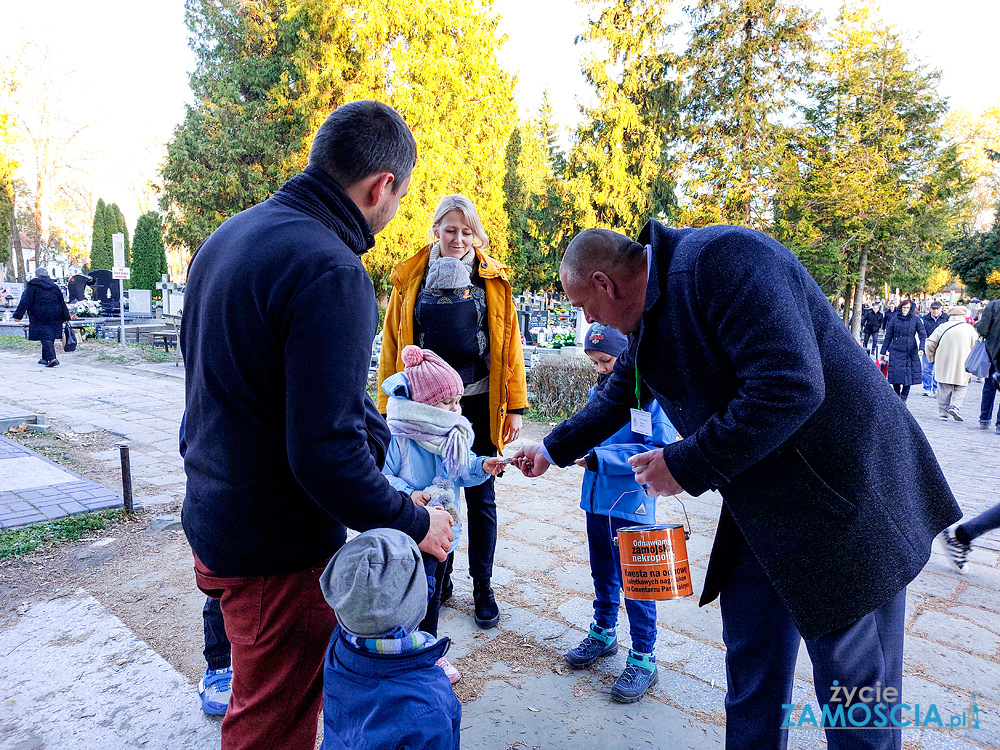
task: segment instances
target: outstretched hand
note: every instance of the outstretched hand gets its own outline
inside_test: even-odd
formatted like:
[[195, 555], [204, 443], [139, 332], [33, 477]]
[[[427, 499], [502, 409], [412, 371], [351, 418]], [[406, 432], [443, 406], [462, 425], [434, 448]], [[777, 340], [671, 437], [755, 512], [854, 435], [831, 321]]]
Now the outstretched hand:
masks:
[[536, 443], [526, 445], [519, 449], [512, 460], [512, 465], [521, 470], [525, 477], [537, 477], [543, 475], [550, 465], [548, 461], [544, 456], [541, 449], [541, 444]]
[[483, 471], [492, 476], [496, 476], [502, 472], [504, 467], [506, 464], [503, 459], [496, 457], [485, 458], [483, 465]]

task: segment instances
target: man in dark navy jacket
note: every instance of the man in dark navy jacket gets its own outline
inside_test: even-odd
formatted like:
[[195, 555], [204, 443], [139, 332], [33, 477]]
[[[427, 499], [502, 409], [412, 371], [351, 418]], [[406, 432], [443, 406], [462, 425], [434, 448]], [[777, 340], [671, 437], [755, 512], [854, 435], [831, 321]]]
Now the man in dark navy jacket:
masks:
[[315, 746], [324, 654], [336, 622], [317, 581], [327, 562], [345, 541], [347, 529], [395, 528], [413, 537], [423, 551], [444, 560], [454, 538], [449, 514], [419, 506], [390, 486], [380, 470], [390, 438], [389, 429], [365, 391], [378, 314], [373, 285], [359, 257], [374, 245], [374, 235], [392, 219], [407, 190], [417, 151], [412, 134], [396, 111], [378, 102], [358, 101], [334, 110], [315, 136], [306, 170], [286, 183], [274, 196], [226, 221], [198, 249], [189, 271], [181, 338], [186, 368], [185, 457], [187, 488], [181, 521], [194, 552], [197, 583], [206, 594], [220, 599], [233, 661], [232, 698], [222, 726], [222, 747], [310, 750]]
[[864, 314], [862, 320], [862, 330], [864, 335], [863, 342], [863, 348], [869, 352], [869, 339], [873, 339], [871, 350], [873, 355], [877, 354], [879, 333], [881, 329], [884, 316], [880, 309], [880, 303], [877, 301], [873, 301], [871, 306]]
[[[837, 316], [820, 289], [788, 249], [759, 232], [730, 226], [676, 230], [651, 220], [636, 241], [607, 230], [586, 230], [573, 240], [562, 262], [561, 278], [568, 297], [588, 318], [632, 334], [605, 390], [582, 411], [553, 430], [542, 445], [525, 446], [514, 459], [528, 476], [538, 476], [552, 463], [565, 467], [613, 432], [637, 405], [637, 379], [642, 378], [641, 400], [656, 399], [684, 439], [633, 458], [637, 482], [662, 495], [719, 490], [724, 502], [701, 601], [703, 605], [720, 596], [727, 669], [727, 748], [778, 748], [787, 745], [786, 717], [800, 636], [807, 641], [819, 702], [838, 708], [839, 686], [901, 689], [905, 588], [927, 562], [933, 537], [961, 514], [921, 429]], [[829, 747], [900, 748], [900, 728], [869, 728], [827, 732]], [[893, 440], [882, 439], [885, 424], [893, 424]]]
[[[936, 397], [938, 385], [934, 375], [934, 362], [930, 361], [925, 353], [921, 355], [923, 395]], [[931, 305], [928, 313], [923, 316], [925, 330], [928, 339], [940, 324], [948, 322], [948, 316], [942, 315], [942, 302], [935, 300]]]

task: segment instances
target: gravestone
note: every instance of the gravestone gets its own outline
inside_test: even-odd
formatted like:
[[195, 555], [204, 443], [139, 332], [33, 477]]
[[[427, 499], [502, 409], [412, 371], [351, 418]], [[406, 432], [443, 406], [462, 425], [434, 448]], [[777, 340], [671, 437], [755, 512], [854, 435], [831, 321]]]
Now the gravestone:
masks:
[[148, 318], [152, 317], [152, 292], [148, 290], [134, 289], [127, 292], [129, 303], [128, 310], [130, 317], [135, 317]]
[[90, 274], [94, 280], [94, 293], [93, 298], [101, 307], [103, 316], [114, 316], [120, 314], [121, 287], [121, 280], [114, 279], [110, 270], [92, 270]]
[[156, 288], [160, 290], [163, 307], [162, 313], [165, 315], [177, 314], [171, 309], [170, 300], [170, 296], [178, 286], [169, 281], [169, 277], [166, 273], [161, 276], [161, 282], [156, 283]]
[[[169, 295], [169, 314], [174, 315], [181, 315], [184, 302], [184, 292], [171, 292]], [[165, 307], [165, 314], [166, 312], [166, 305]]]
[[4, 309], [9, 309], [12, 313], [19, 304], [24, 288], [24, 284], [15, 282], [5, 282], [0, 285], [0, 306]]
[[521, 331], [529, 343], [533, 342], [536, 336], [532, 331], [545, 328], [549, 324], [547, 305], [547, 299], [545, 295], [523, 294], [518, 297], [517, 307], [518, 311], [518, 320]]
[[70, 304], [77, 302], [86, 300], [86, 286], [94, 286], [95, 283], [93, 278], [87, 275], [81, 274], [75, 274], [68, 280], [69, 300]]

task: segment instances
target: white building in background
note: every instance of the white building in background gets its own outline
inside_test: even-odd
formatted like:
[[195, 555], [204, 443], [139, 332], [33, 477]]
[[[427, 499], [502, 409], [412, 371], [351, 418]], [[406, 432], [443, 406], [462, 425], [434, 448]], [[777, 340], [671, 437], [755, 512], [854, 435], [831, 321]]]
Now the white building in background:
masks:
[[[35, 251], [35, 243], [25, 232], [19, 232], [26, 278], [30, 279], [34, 274], [36, 267], [34, 259]], [[67, 263], [54, 263], [50, 261], [46, 266], [51, 278], [57, 281], [64, 281], [75, 273], [79, 272], [79, 268]], [[10, 254], [9, 262], [0, 267], [0, 281], [13, 281], [16, 276], [14, 254], [16, 250], [11, 242], [9, 246]]]

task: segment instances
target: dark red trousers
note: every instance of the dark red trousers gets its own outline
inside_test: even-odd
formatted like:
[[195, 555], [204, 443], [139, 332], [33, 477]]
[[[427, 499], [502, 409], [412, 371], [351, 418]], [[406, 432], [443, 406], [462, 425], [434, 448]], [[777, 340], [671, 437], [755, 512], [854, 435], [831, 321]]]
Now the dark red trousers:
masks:
[[323, 668], [326, 649], [336, 623], [335, 615], [323, 597], [318, 583], [323, 567], [280, 576], [240, 577], [215, 577], [195, 555], [195, 571], [198, 588], [211, 597], [220, 599], [227, 635], [232, 644], [233, 690], [228, 710], [222, 724], [222, 750], [314, 750], [322, 701]]

